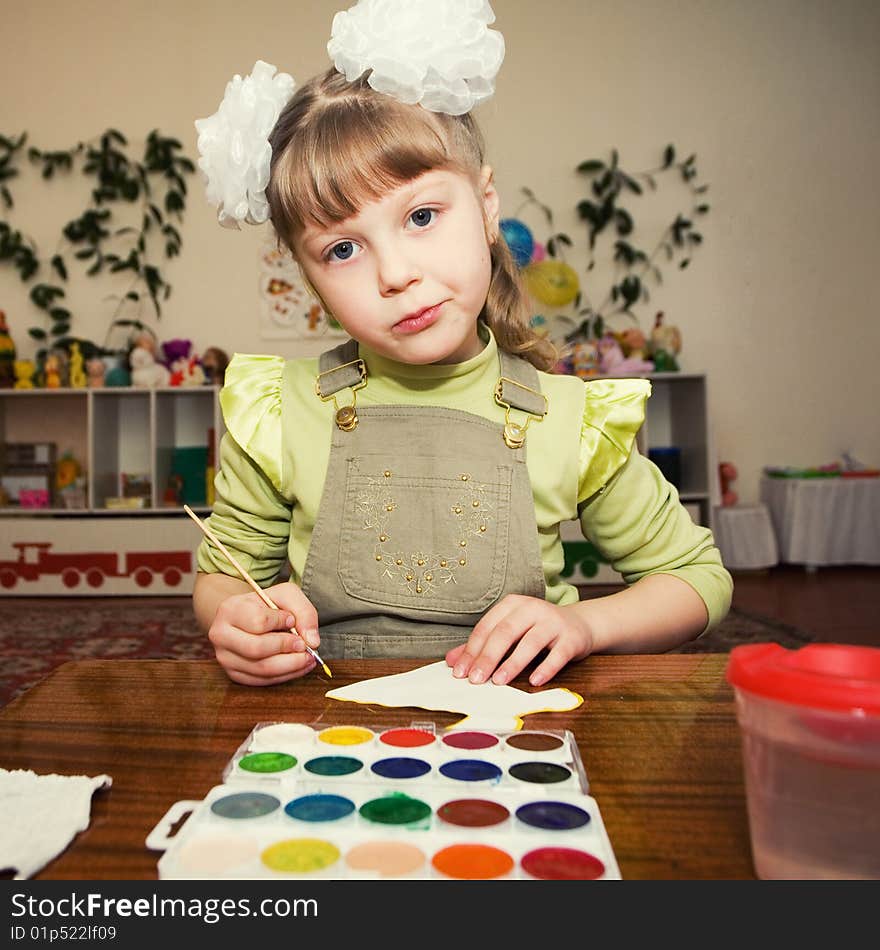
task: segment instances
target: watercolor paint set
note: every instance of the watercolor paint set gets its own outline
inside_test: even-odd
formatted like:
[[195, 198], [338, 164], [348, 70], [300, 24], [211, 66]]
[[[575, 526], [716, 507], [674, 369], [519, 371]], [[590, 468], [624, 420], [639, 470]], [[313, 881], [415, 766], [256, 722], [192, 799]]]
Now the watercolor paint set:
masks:
[[[162, 879], [523, 879], [620, 879], [619, 869], [573, 735], [568, 731], [526, 729], [510, 733], [463, 729], [438, 731], [432, 722], [415, 722], [409, 727], [368, 728], [344, 724], [315, 727], [300, 723], [270, 722], [257, 724], [223, 770], [223, 782], [211, 789], [203, 800], [175, 802], [147, 838], [147, 848], [163, 852], [157, 866]], [[186, 821], [175, 835], [171, 832], [186, 815]]]

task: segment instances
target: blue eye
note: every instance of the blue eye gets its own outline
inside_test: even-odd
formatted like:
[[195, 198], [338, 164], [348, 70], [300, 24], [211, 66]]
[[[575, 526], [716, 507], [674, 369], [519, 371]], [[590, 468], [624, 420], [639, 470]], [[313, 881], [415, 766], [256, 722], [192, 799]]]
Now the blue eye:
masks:
[[425, 227], [432, 222], [436, 213], [433, 209], [427, 208], [419, 208], [410, 215], [410, 219], [417, 227], [421, 228]]
[[354, 244], [350, 241], [343, 241], [332, 247], [328, 253], [328, 259], [343, 260], [348, 260], [354, 255]]

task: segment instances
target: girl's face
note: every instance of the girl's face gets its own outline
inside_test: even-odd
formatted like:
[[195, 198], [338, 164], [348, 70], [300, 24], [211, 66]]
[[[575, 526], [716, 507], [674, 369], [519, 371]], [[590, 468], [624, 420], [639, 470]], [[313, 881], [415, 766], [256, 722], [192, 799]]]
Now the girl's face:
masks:
[[388, 192], [382, 198], [364, 205], [358, 214], [327, 228], [310, 223], [294, 242], [296, 255], [306, 276], [328, 309], [351, 336], [385, 357], [409, 364], [458, 363], [475, 356], [482, 348], [476, 322], [486, 300], [491, 274], [490, 250], [487, 235], [498, 233], [499, 199], [491, 180], [491, 169], [484, 167], [476, 190], [468, 176], [449, 170], [433, 170]]

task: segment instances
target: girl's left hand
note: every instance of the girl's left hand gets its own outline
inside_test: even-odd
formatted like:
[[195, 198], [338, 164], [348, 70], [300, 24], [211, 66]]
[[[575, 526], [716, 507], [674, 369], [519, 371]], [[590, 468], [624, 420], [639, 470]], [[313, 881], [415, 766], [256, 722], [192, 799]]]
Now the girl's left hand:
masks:
[[[484, 615], [474, 628], [467, 642], [446, 653], [446, 663], [453, 668], [453, 675], [459, 678], [467, 676], [472, 683], [482, 683], [490, 678], [496, 685], [504, 685], [518, 675], [537, 654], [546, 649], [549, 653], [529, 677], [530, 684], [536, 686], [547, 682], [570, 661], [588, 656], [593, 650], [593, 631], [584, 617], [581, 603], [565, 606], [556, 606], [542, 599], [520, 595], [507, 595]], [[498, 666], [513, 646], [509, 656]]]

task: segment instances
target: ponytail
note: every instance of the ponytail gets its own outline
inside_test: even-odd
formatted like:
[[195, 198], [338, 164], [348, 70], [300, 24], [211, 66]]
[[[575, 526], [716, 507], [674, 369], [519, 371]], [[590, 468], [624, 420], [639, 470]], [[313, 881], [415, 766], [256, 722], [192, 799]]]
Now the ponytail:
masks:
[[483, 317], [493, 334], [499, 347], [509, 353], [523, 357], [539, 370], [551, 370], [559, 358], [558, 351], [551, 341], [537, 335], [531, 327], [528, 299], [516, 265], [503, 235], [499, 233], [491, 247], [492, 272]]

